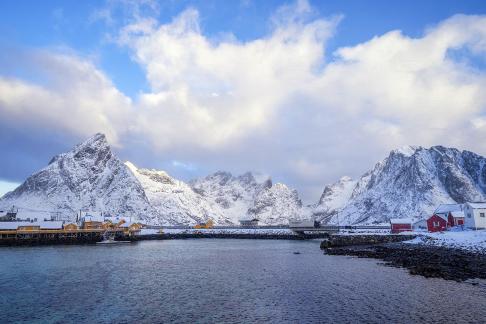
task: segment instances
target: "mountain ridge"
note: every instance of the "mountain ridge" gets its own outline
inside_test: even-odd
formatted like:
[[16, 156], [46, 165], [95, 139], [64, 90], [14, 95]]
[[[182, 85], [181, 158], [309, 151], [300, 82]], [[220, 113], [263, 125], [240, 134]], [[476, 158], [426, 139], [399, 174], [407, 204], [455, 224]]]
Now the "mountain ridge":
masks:
[[54, 156], [45, 167], [29, 176], [19, 187], [0, 198], [0, 207], [18, 205], [34, 214], [44, 211], [47, 218], [50, 210], [71, 219], [80, 210], [100, 210], [106, 214], [134, 216], [148, 223], [171, 225], [192, 225], [212, 219], [219, 225], [235, 225], [242, 219], [250, 217], [260, 219], [261, 223], [270, 225], [287, 224], [290, 219], [314, 218], [329, 224], [371, 224], [387, 222], [390, 218], [411, 217], [424, 217], [430, 214], [438, 204], [486, 200], [486, 158], [472, 152], [438, 145], [427, 148], [419, 146], [406, 146], [391, 151], [388, 156], [374, 165], [371, 169], [355, 180], [345, 176], [334, 183], [326, 185], [317, 203], [304, 207], [297, 191], [281, 183], [273, 183], [271, 177], [258, 175], [248, 172], [236, 176], [226, 171], [220, 171], [186, 182], [173, 178], [166, 171], [139, 168], [129, 161], [123, 162], [113, 153], [104, 135], [98, 133], [67, 152]]

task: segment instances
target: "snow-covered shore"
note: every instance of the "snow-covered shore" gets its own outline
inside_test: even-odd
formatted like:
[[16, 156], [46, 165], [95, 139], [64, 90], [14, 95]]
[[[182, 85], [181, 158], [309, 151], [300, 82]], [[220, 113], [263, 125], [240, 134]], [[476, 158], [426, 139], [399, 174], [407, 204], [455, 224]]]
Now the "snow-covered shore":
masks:
[[406, 241], [405, 243], [427, 245], [461, 249], [474, 252], [478, 252], [486, 254], [486, 230], [460, 230], [454, 231], [430, 233], [419, 232], [417, 238], [410, 241]]

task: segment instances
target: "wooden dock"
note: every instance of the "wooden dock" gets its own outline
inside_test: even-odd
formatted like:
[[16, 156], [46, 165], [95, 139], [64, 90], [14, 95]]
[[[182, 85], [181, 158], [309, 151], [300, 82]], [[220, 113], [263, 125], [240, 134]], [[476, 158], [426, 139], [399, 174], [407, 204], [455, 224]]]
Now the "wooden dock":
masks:
[[4, 230], [0, 231], [0, 245], [26, 245], [49, 244], [68, 244], [91, 243], [101, 242], [105, 233], [108, 233], [115, 236], [115, 239], [128, 239], [122, 229], [111, 230], [103, 229], [77, 229], [73, 230], [59, 229], [54, 229], [50, 230]]

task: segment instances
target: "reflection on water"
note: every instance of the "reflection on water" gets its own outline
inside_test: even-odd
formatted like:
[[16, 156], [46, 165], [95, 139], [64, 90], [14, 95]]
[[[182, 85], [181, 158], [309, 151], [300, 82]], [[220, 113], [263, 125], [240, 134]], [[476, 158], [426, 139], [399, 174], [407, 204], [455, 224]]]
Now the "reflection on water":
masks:
[[258, 322], [266, 321], [279, 322], [417, 322], [421, 321], [441, 323], [453, 321], [482, 322], [486, 317], [486, 285], [483, 281], [478, 285], [412, 276], [405, 270], [378, 265], [375, 260], [323, 255], [319, 248], [319, 241], [223, 240], [200, 239], [196, 240], [149, 241], [126, 245], [104, 245], [0, 248], [0, 315], [9, 321], [72, 322]]

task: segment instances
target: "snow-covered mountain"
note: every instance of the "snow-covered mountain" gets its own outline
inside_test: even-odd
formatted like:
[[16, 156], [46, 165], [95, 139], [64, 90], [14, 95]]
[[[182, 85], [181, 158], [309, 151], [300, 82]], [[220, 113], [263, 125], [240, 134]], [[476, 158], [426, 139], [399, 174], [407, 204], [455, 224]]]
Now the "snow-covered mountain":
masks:
[[53, 213], [57, 213], [65, 218], [74, 219], [78, 210], [102, 211], [108, 215], [133, 216], [146, 221], [157, 221], [160, 217], [149, 202], [142, 187], [139, 182], [120, 160], [113, 154], [103, 134], [96, 134], [91, 138], [75, 147], [69, 152], [57, 155], [49, 162], [48, 166], [27, 178], [25, 182], [13, 191], [6, 194], [0, 199], [0, 207], [7, 208], [13, 205], [20, 207], [19, 216], [48, 217]]
[[182, 181], [173, 178], [163, 171], [144, 169], [139, 169], [129, 162], [124, 163], [140, 182], [149, 201], [161, 216], [165, 223], [192, 225], [212, 219], [217, 224], [231, 224], [229, 218], [222, 213], [219, 208], [215, 208], [209, 203], [205, 197], [194, 191], [189, 185]]
[[258, 217], [263, 224], [283, 224], [288, 222], [288, 218], [294, 218], [301, 204], [296, 191], [292, 191], [282, 184], [273, 185], [269, 177], [258, 177], [249, 172], [239, 176], [234, 176], [227, 172], [219, 172], [193, 181], [189, 184], [174, 178], [162, 171], [138, 168], [130, 162], [122, 163], [111, 150], [103, 133], [95, 136], [76, 146], [69, 152], [61, 154], [53, 158], [48, 166], [31, 176], [17, 188], [0, 199], [0, 209], [6, 209], [15, 206], [19, 208], [19, 217], [48, 218], [53, 214], [74, 220], [79, 210], [102, 212], [107, 215], [131, 216], [151, 224], [178, 224], [191, 225], [211, 219], [218, 225], [238, 224], [240, 219], [251, 217]]
[[474, 153], [440, 146], [435, 146], [428, 149], [421, 147], [407, 147], [392, 151], [387, 158], [376, 164], [374, 168], [355, 181], [345, 178], [325, 188], [319, 202], [314, 208], [313, 213], [319, 219], [333, 223], [349, 224], [362, 223], [377, 223], [384, 222], [391, 218], [416, 217], [424, 217], [428, 215], [441, 203], [462, 203], [468, 201], [483, 201], [486, 197], [486, 179], [485, 158]]
[[[227, 217], [230, 222], [234, 224], [238, 224], [239, 219], [247, 218], [249, 208], [252, 206], [258, 193], [264, 189], [272, 187], [272, 180], [268, 177], [255, 177], [255, 175], [249, 172], [239, 176], [234, 176], [228, 172], [219, 171], [215, 173], [202, 178], [196, 179], [190, 182], [191, 188], [212, 205], [214, 210], [218, 210]], [[266, 220], [262, 219], [261, 220], [264, 224]]]
[[270, 187], [266, 187], [258, 192], [251, 206], [248, 211], [249, 216], [254, 217], [269, 225], [278, 224], [286, 224], [291, 219], [298, 219], [303, 218], [302, 203], [296, 190], [289, 189], [285, 184], [277, 183]]
[[79, 210], [102, 211], [107, 215], [132, 216], [151, 224], [185, 224], [190, 225], [212, 219], [219, 225], [238, 224], [241, 218], [258, 218], [262, 224], [287, 224], [289, 219], [314, 217], [325, 222], [346, 224], [386, 222], [390, 218], [410, 217], [414, 216], [423, 217], [430, 214], [439, 204], [486, 200], [486, 159], [472, 152], [437, 146], [428, 149], [420, 147], [407, 147], [393, 151], [372, 169], [357, 180], [344, 177], [334, 184], [326, 186], [318, 203], [312, 206], [303, 206], [297, 192], [280, 183], [274, 184], [270, 178], [248, 173], [238, 176], [222, 171], [186, 183], [172, 177], [163, 171], [136, 168], [131, 162], [122, 163], [111, 150], [103, 134], [97, 134], [86, 141], [74, 147], [71, 151], [55, 156], [45, 168], [34, 174], [13, 191], [0, 198], [0, 209], [7, 209], [14, 205], [20, 208], [19, 216], [43, 218], [55, 213], [74, 220]]

